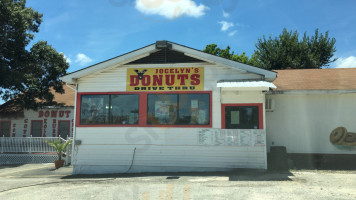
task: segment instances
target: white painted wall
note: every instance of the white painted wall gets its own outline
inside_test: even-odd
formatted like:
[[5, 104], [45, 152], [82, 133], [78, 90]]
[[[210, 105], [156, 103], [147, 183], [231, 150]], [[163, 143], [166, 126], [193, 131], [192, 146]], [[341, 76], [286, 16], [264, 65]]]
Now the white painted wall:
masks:
[[[55, 132], [55, 138], [58, 134], [58, 120], [70, 120], [70, 136], [72, 136], [73, 130], [73, 117], [74, 111], [73, 107], [65, 107], [67, 108], [53, 109], [39, 109], [38, 111], [30, 110], [24, 110], [24, 118], [0, 118], [0, 121], [4, 120], [5, 121], [11, 121], [11, 137], [30, 137], [31, 131], [31, 120], [42, 120], [42, 133], [46, 135], [46, 137], [54, 137], [53, 132]], [[41, 111], [45, 114], [47, 110], [50, 114], [53, 111], [57, 111], [57, 116], [53, 117], [50, 115], [47, 118], [45, 115], [41, 116], [39, 114]], [[63, 112], [63, 117], [58, 113]], [[67, 116], [68, 110], [69, 114]]]
[[[90, 75], [82, 78], [78, 80], [79, 87], [77, 92], [91, 92], [95, 91], [97, 92], [102, 91], [109, 92], [122, 91], [126, 91], [126, 84], [127, 68], [144, 68], [179, 67], [204, 67], [204, 90], [210, 91], [217, 88], [216, 85], [217, 81], [222, 80], [252, 79], [258, 79], [262, 77], [259, 75], [248, 73], [242, 73], [232, 69], [226, 67], [215, 65], [191, 64], [156, 64], [154, 65], [135, 65], [121, 66], [113, 67], [112, 69]], [[102, 87], [105, 86], [105, 88]]]
[[341, 93], [337, 94], [281, 94], [267, 95], [267, 98], [272, 98], [274, 102], [274, 111], [266, 113], [267, 135], [268, 150], [272, 146], [287, 146], [287, 153], [312, 153], [335, 154], [356, 154], [356, 147], [340, 147], [332, 145], [329, 140], [329, 136], [332, 130], [340, 126], [346, 127], [349, 132], [356, 132], [356, 94], [352, 93], [344, 94]]
[[[96, 173], [121, 173], [126, 172], [129, 168], [133, 158], [134, 150], [136, 147], [133, 166], [129, 172], [135, 172], [190, 171], [207, 171], [224, 170], [236, 168], [256, 168], [265, 169], [265, 163], [264, 157], [265, 153], [265, 145], [261, 146], [227, 146], [226, 143], [210, 145], [204, 145], [199, 143], [199, 128], [129, 128], [125, 127], [117, 128], [113, 127], [103, 128], [88, 128], [78, 127], [76, 132], [77, 136], [76, 140], [81, 140], [82, 144], [76, 147], [78, 152], [72, 162], [74, 169], [73, 173], [77, 174]], [[261, 136], [265, 137], [265, 133]]]
[[[129, 169], [133, 156], [134, 148], [136, 147], [135, 160], [130, 172], [155, 171], [206, 171], [227, 170], [235, 168], [253, 168], [266, 169], [266, 146], [251, 146], [203, 145], [199, 144], [198, 139], [199, 135], [198, 130], [202, 128], [153, 128], [101, 127], [76, 127], [76, 139], [82, 141], [81, 145], [75, 146], [72, 162], [73, 166], [73, 173], [77, 174], [84, 173], [112, 173], [125, 172]], [[262, 78], [259, 75], [244, 73], [224, 67], [215, 65], [187, 64], [169, 64], [165, 65], [143, 65], [135, 66], [115, 67], [107, 71], [102, 72], [79, 79], [78, 92], [113, 92], [126, 91], [126, 67], [138, 67], [142, 68], [147, 67], [204, 67], [204, 91], [212, 91], [212, 127], [217, 129], [221, 128], [221, 102], [242, 103], [264, 103], [264, 94], [259, 91], [250, 92], [245, 91], [238, 96], [231, 95], [221, 98], [220, 89], [216, 87], [217, 81], [223, 80], [252, 79]], [[263, 134], [264, 142], [266, 136]]]

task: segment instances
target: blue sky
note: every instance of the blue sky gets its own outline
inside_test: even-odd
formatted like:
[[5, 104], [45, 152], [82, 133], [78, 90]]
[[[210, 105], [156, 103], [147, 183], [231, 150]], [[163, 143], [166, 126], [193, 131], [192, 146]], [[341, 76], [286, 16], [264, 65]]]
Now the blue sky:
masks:
[[145, 46], [159, 40], [167, 40], [198, 49], [203, 49], [208, 44], [215, 43], [224, 48], [228, 45], [237, 53], [246, 52], [248, 56], [254, 52], [256, 40], [264, 35], [279, 35], [284, 27], [290, 30], [297, 30], [301, 33], [306, 32], [312, 35], [317, 27], [322, 32], [329, 31], [329, 35], [336, 38], [336, 57], [340, 59], [329, 67], [356, 67], [356, 9], [356, 1], [352, 0], [339, 1], [335, 0], [208, 0], [91, 0], [84, 1], [64, 0], [28, 0], [26, 4], [43, 14], [43, 21], [40, 27], [40, 32], [35, 35], [34, 41], [45, 40], [58, 51], [64, 53], [70, 63], [70, 72]]

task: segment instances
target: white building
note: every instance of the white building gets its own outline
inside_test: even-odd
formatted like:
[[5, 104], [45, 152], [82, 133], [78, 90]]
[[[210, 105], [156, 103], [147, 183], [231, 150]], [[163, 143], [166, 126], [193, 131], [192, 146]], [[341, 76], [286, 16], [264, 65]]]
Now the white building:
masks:
[[269, 103], [269, 108], [266, 113], [267, 133], [267, 143], [268, 147], [275, 146], [285, 146], [289, 154], [317, 154], [330, 155], [349, 154], [349, 158], [355, 159], [356, 151], [356, 146], [334, 145], [329, 140], [331, 132], [338, 127], [344, 127], [350, 132], [356, 133], [356, 68], [346, 68], [344, 69], [314, 69], [292, 70], [276, 70], [278, 78], [273, 83], [278, 87], [270, 91], [266, 96]]
[[13, 106], [8, 102], [0, 107], [0, 134], [12, 137], [41, 136], [71, 136], [74, 130], [74, 141], [72, 163], [75, 174], [138, 172], [222, 171], [238, 168], [267, 169], [267, 154], [274, 145], [286, 147], [289, 158], [297, 162], [308, 160], [313, 163], [325, 161], [348, 165], [356, 160], [356, 146], [334, 145], [330, 142], [330, 133], [337, 127], [343, 126], [350, 132], [356, 133], [356, 69], [323, 69], [279, 70], [272, 72], [239, 63], [215, 56], [171, 42], [162, 41], [69, 74], [62, 78], [65, 82], [74, 84], [73, 88], [64, 85], [66, 91], [64, 95], [55, 94], [55, 100], [62, 106], [44, 108], [37, 111], [25, 110]]
[[214, 171], [230, 170], [236, 168], [254, 168], [267, 169], [266, 127], [264, 106], [265, 93], [275, 86], [271, 83], [276, 77], [276, 73], [225, 59], [174, 43], [163, 41], [158, 42], [142, 48], [83, 69], [64, 76], [62, 80], [68, 83], [76, 85], [76, 117], [72, 163], [74, 174], [95, 173], [143, 172]]
[[0, 136], [3, 137], [56, 137], [60, 136], [65, 139], [72, 136], [74, 125], [74, 89], [69, 86], [64, 85], [65, 94], [54, 93], [54, 105], [42, 107], [37, 110], [26, 110], [17, 105], [13, 104], [11, 100], [0, 106]]

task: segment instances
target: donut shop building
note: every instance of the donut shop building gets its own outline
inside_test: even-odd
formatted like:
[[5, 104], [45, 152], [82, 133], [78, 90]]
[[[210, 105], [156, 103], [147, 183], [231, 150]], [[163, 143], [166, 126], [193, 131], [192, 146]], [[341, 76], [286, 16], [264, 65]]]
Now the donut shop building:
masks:
[[219, 171], [226, 171], [238, 168], [244, 168], [267, 169], [266, 125], [265, 118], [265, 93], [275, 86], [271, 83], [276, 77], [276, 73], [229, 60], [202, 52], [182, 45], [166, 41], [159, 41], [142, 48], [63, 76], [62, 81], [76, 85], [74, 142], [72, 162], [74, 174], [104, 173], [145, 172]]

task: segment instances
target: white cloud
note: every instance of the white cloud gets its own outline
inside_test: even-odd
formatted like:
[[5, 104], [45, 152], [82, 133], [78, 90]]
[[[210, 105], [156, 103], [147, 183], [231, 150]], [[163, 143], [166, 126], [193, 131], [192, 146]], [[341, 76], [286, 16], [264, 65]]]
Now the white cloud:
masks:
[[71, 59], [65, 56], [64, 57], [69, 64], [72, 62]]
[[336, 68], [356, 68], [356, 57], [354, 56], [350, 56], [346, 58], [338, 58], [338, 60], [334, 63], [336, 64]]
[[234, 25], [232, 22], [223, 21], [221, 21], [217, 23], [220, 23], [222, 25], [221, 30], [222, 31], [226, 31], [230, 28], [235, 26]]
[[136, 6], [135, 4], [136, 9], [145, 14], [152, 15], [160, 15], [166, 18], [173, 19], [180, 17], [184, 15], [192, 17], [199, 17], [205, 15], [205, 13], [209, 8], [206, 6], [202, 4], [197, 5], [193, 0], [136, 0]]
[[237, 32], [237, 30], [235, 30], [233, 31], [228, 34], [230, 36], [234, 36]]
[[66, 61], [70, 64], [72, 62], [70, 58], [69, 58], [62, 52], [58, 53], [61, 54], [62, 54], [64, 58], [65, 60], [66, 58]]
[[224, 11], [223, 12], [223, 16], [224, 18], [228, 18], [230, 15], [230, 14]]
[[93, 61], [91, 58], [82, 53], [78, 53], [76, 56], [75, 63], [79, 64], [79, 65], [83, 66]]

